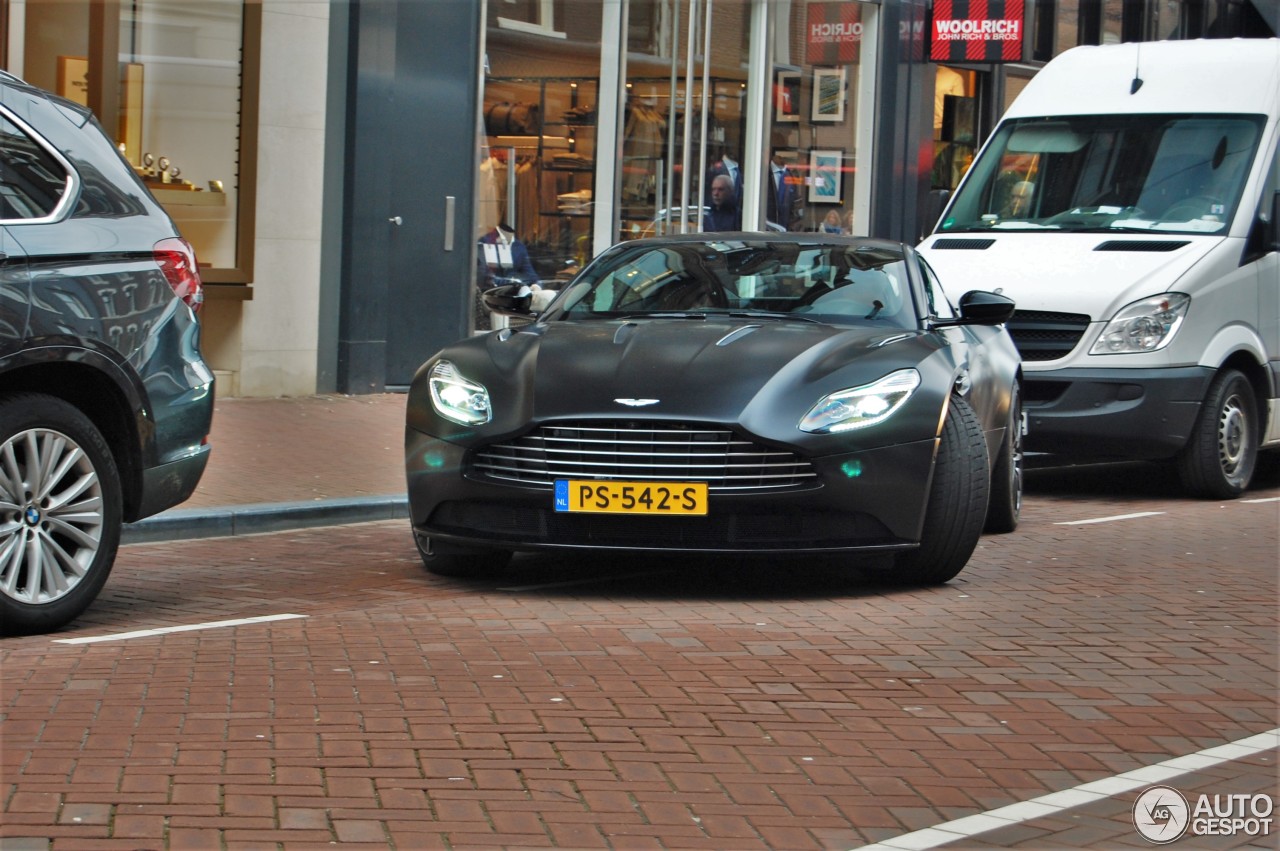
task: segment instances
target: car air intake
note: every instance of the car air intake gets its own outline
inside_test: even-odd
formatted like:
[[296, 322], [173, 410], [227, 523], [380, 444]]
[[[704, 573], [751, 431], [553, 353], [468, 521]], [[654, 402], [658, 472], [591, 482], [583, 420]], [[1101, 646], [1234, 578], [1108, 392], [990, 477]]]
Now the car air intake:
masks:
[[1174, 251], [1189, 244], [1187, 241], [1143, 240], [1111, 240], [1102, 243], [1095, 247], [1094, 251], [1147, 252], [1154, 252], [1161, 253]]
[[1043, 361], [1059, 359], [1066, 356], [1075, 348], [1088, 326], [1090, 319], [1088, 315], [1037, 311], [1015, 311], [1013, 318], [1005, 325], [1024, 361]]
[[930, 248], [942, 250], [985, 250], [995, 243], [995, 239], [973, 238], [952, 238], [948, 239], [937, 239]]
[[717, 426], [651, 421], [593, 421], [546, 424], [520, 438], [475, 450], [470, 462], [471, 476], [517, 482], [551, 489], [558, 478], [636, 481], [706, 482], [711, 493], [771, 490], [816, 486], [816, 474], [809, 463], [788, 451], [762, 446]]

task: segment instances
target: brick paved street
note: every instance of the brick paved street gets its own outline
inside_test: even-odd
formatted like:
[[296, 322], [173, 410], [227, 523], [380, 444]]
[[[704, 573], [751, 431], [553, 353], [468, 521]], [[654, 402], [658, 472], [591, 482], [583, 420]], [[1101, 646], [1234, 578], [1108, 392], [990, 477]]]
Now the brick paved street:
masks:
[[[446, 580], [423, 572], [403, 521], [126, 547], [100, 601], [64, 634], [3, 641], [3, 849], [522, 848], [843, 849], [885, 840], [1274, 730], [1277, 720], [1277, 534], [1280, 491], [1274, 473], [1244, 501], [1215, 503], [1166, 498], [1169, 483], [1141, 467], [1094, 475], [1035, 475], [1022, 527], [1012, 535], [985, 537], [969, 568], [950, 585], [925, 591], [889, 588], [828, 563], [519, 557], [513, 574], [493, 583]], [[1131, 823], [1132, 792], [953, 842], [950, 847], [1091, 848], [1147, 846]], [[1278, 794], [1275, 748], [1167, 781], [1185, 792]], [[302, 618], [81, 644], [57, 641], [284, 613]], [[1274, 837], [1182, 838], [1176, 848], [1274, 847]], [[1110, 523], [1058, 524], [1118, 515], [1141, 515]]]

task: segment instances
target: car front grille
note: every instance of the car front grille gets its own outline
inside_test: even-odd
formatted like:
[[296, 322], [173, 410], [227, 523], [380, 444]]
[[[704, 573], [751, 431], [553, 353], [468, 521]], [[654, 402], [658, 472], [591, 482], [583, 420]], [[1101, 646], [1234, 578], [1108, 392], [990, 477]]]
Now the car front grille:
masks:
[[817, 486], [816, 474], [809, 463], [790, 452], [757, 444], [720, 427], [677, 423], [639, 421], [549, 423], [532, 432], [508, 442], [487, 446], [473, 453], [470, 468], [471, 476], [552, 488], [556, 479], [620, 480], [625, 481], [706, 482], [710, 493], [754, 492]]
[[1046, 361], [1066, 357], [1077, 345], [1088, 326], [1090, 319], [1088, 315], [1039, 311], [1016, 311], [1006, 326], [1024, 361]]

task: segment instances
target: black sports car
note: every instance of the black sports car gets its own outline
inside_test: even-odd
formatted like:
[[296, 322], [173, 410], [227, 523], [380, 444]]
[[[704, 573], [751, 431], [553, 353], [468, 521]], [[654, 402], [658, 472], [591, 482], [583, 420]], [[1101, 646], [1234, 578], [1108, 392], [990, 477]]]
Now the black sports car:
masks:
[[896, 579], [912, 583], [944, 583], [962, 570], [983, 531], [1012, 531], [1018, 520], [1022, 483], [1020, 359], [1002, 324], [1013, 313], [1013, 302], [992, 292], [970, 291], [954, 309], [925, 261], [901, 243], [817, 234], [729, 233], [638, 240], [615, 245], [583, 269], [539, 315], [531, 314], [528, 287], [499, 287], [484, 294], [490, 309], [534, 321], [454, 343], [427, 361], [413, 379], [407, 405], [406, 466], [412, 530], [428, 570], [445, 575], [479, 574], [504, 568], [513, 551], [564, 548], [668, 552], [892, 554]]

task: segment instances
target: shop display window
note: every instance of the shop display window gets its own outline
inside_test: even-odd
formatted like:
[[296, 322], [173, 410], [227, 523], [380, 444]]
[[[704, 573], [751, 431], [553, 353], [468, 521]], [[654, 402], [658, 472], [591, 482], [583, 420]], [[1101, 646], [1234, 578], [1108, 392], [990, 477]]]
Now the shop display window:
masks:
[[869, 187], [858, 179], [858, 166], [870, 153], [869, 99], [861, 99], [870, 69], [863, 64], [875, 34], [875, 7], [864, 3], [797, 2], [778, 9], [772, 25], [778, 33], [773, 40], [772, 103], [766, 184], [762, 204], [766, 229], [854, 234], [866, 234], [865, 220], [869, 206]]
[[72, 0], [56, 3], [27, 3], [22, 21], [21, 67], [13, 69], [29, 82], [90, 107], [154, 195], [195, 248], [205, 284], [246, 284], [252, 280], [253, 220], [256, 167], [257, 77], [261, 5], [240, 0], [205, 0], [196, 6], [186, 0], [133, 0], [129, 3]]

